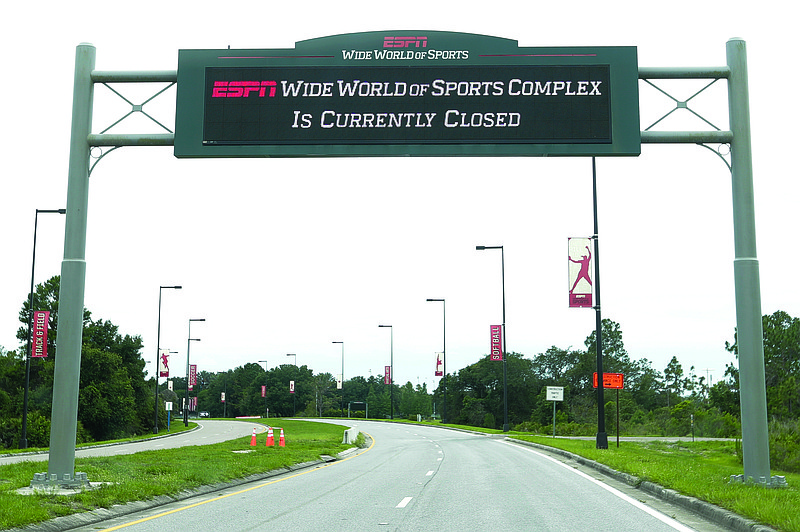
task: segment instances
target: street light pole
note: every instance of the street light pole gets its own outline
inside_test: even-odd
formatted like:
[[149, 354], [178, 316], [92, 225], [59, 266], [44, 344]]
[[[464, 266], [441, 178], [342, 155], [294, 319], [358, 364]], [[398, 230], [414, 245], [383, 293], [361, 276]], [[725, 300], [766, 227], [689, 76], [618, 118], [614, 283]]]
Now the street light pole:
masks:
[[500, 246], [476, 246], [476, 250], [500, 249], [501, 253], [501, 267], [502, 289], [502, 320], [503, 342], [503, 386], [504, 420], [503, 431], [508, 433], [509, 429], [508, 411], [507, 388], [507, 346], [505, 299], [504, 274], [504, 249], [502, 245]]
[[[293, 417], [296, 417], [296, 392], [297, 384], [296, 379], [295, 384], [292, 390], [293, 402]], [[294, 357], [295, 374], [295, 380], [297, 375], [297, 371], [296, 354], [286, 354], [287, 357]]]
[[35, 214], [35, 220], [33, 244], [33, 250], [31, 276], [31, 281], [29, 297], [29, 309], [28, 332], [26, 355], [26, 370], [23, 407], [23, 412], [20, 445], [20, 449], [27, 449], [27, 416], [30, 374], [30, 367], [32, 343], [33, 320], [34, 306], [34, 280], [36, 249], [37, 232], [38, 228], [38, 213], [52, 213], [65, 214], [67, 209], [47, 210], [36, 209]]
[[441, 423], [446, 423], [447, 415], [446, 407], [447, 405], [447, 393], [446, 381], [447, 377], [446, 366], [446, 304], [445, 299], [434, 299], [430, 298], [425, 300], [428, 302], [443, 302], [443, 350], [442, 354], [443, 368], [442, 386], [444, 403]]
[[259, 363], [264, 363], [265, 365], [265, 385], [264, 389], [265, 407], [265, 417], [268, 418], [267, 394], [267, 375], [268, 369], [267, 364], [267, 360], [260, 360]]
[[598, 431], [596, 435], [596, 449], [608, 449], [608, 442], [605, 424], [604, 395], [603, 378], [604, 374], [603, 365], [603, 353], [602, 322], [600, 296], [599, 244], [598, 227], [597, 179], [596, 168], [596, 159], [592, 156], [593, 192], [594, 250], [595, 282], [594, 287], [595, 291], [596, 329], [595, 339], [596, 343], [596, 366], [598, 378], [597, 394], [598, 412]]
[[389, 381], [390, 389], [390, 417], [393, 421], [394, 418], [393, 409], [394, 404], [393, 399], [393, 381], [394, 377], [393, 364], [393, 325], [379, 325], [379, 327], [385, 327], [390, 328], [390, 377]]
[[341, 344], [342, 348], [341, 347], [342, 357], [341, 355], [342, 364], [341, 383], [342, 381], [341, 404], [341, 414], [344, 418], [343, 398], [344, 400], [344, 341], [333, 341], [332, 344]]
[[159, 293], [158, 316], [157, 339], [155, 374], [154, 423], [153, 433], [158, 435], [158, 403], [159, 405], [158, 396], [159, 363], [160, 353], [160, 336], [161, 314], [161, 301], [162, 291], [164, 288], [171, 289], [181, 289], [183, 286], [159, 286]]
[[184, 418], [184, 423], [185, 427], [188, 427], [189, 392], [189, 382], [190, 374], [189, 376], [190, 364], [190, 349], [191, 341], [200, 341], [200, 339], [195, 338], [191, 338], [191, 325], [192, 321], [201, 322], [207, 321], [203, 318], [201, 319], [189, 319], [189, 330], [187, 344], [186, 378], [185, 399], [183, 408]]

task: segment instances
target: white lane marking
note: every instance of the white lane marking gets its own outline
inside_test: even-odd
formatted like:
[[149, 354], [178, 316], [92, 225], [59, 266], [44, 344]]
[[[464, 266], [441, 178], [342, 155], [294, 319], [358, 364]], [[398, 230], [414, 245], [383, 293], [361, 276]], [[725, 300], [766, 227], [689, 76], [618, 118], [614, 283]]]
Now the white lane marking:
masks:
[[434, 474], [434, 471], [430, 470], [432, 471], [428, 471], [426, 474], [426, 476], [430, 476]]
[[505, 442], [500, 442], [538, 455], [580, 476], [601, 487], [612, 494], [634, 506], [676, 530], [683, 532], [693, 532], [693, 529], [686, 526], [658, 511], [636, 500], [614, 488], [560, 461], [532, 449]]
[[405, 508], [408, 503], [412, 500], [412, 497], [406, 497], [395, 507], [398, 508]]

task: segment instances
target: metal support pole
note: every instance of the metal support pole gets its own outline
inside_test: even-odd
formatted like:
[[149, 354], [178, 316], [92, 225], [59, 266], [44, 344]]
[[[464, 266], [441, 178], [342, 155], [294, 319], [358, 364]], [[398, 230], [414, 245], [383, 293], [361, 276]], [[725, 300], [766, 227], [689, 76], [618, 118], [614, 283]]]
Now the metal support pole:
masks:
[[265, 384], [264, 388], [265, 408], [265, 418], [269, 418], [268, 411], [267, 392], [267, 388], [268, 382], [267, 384], [268, 374], [268, 361], [266, 360], [260, 360], [259, 363], [264, 363], [265, 365]]
[[500, 245], [501, 255], [501, 268], [502, 290], [503, 317], [502, 321], [503, 339], [503, 399], [504, 417], [503, 432], [508, 432], [510, 428], [508, 414], [508, 397], [507, 393], [508, 389], [507, 382], [507, 343], [506, 320], [505, 282], [504, 281], [504, 247]]
[[393, 382], [394, 378], [393, 363], [393, 327], [390, 326], [390, 390], [390, 417], [393, 421], [394, 417], [394, 409], [393, 392], [394, 386]]
[[737, 324], [737, 339], [740, 373], [740, 391], [744, 479], [762, 483], [770, 483], [769, 442], [768, 438], [762, 320], [760, 293], [759, 268], [756, 252], [755, 222], [749, 110], [749, 96], [745, 42], [740, 39], [731, 39], [726, 43], [727, 61], [730, 71], [728, 90], [730, 125], [733, 136], [731, 146], [732, 190], [735, 256], [734, 271]]
[[597, 190], [596, 167], [596, 160], [593, 156], [592, 161], [593, 187], [594, 245], [595, 278], [594, 283], [596, 300], [595, 304], [596, 316], [596, 355], [597, 359], [596, 363], [598, 378], [597, 394], [598, 412], [598, 431], [596, 437], [596, 449], [608, 449], [608, 439], [605, 426], [604, 397], [603, 376], [602, 343], [602, 323], [600, 299], [599, 251], [598, 226]]
[[[340, 404], [342, 418], [344, 415], [344, 406], [343, 408], [344, 400], [344, 341], [332, 341], [333, 344], [341, 344], [341, 384], [342, 388], [341, 389], [341, 406]], [[349, 416], [349, 406], [348, 408], [348, 418]]]
[[85, 260], [89, 182], [89, 151], [88, 136], [91, 131], [93, 100], [93, 85], [91, 74], [95, 67], [96, 51], [94, 45], [83, 43], [77, 46], [73, 95], [72, 122], [70, 146], [64, 251], [61, 273], [56, 354], [51, 421], [50, 448], [47, 479], [35, 477], [33, 484], [79, 486], [88, 484], [85, 473], [75, 474], [74, 470], [81, 352], [86, 264]]

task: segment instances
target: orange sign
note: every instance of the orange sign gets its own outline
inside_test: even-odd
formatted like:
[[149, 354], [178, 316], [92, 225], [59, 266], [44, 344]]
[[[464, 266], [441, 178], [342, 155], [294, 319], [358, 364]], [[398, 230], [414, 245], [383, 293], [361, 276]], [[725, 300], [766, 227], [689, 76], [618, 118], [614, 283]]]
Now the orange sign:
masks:
[[[624, 374], [618, 373], [603, 373], [603, 389], [624, 389]], [[598, 386], [597, 372], [593, 372], [593, 385], [596, 389]]]

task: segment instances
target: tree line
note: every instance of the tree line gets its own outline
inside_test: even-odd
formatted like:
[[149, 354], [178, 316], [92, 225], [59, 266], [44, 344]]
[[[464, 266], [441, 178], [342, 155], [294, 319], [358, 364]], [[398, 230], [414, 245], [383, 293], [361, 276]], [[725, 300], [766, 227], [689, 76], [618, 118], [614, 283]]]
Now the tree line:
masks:
[[[378, 418], [439, 417], [444, 409], [444, 388], [447, 388], [447, 422], [500, 429], [504, 420], [502, 363], [477, 355], [475, 363], [442, 377], [434, 391], [411, 383], [387, 385], [381, 377], [351, 377], [340, 390], [334, 377], [328, 373], [315, 374], [306, 365], [283, 364], [268, 370], [254, 362], [219, 373], [199, 372], [197, 387], [188, 394], [198, 399], [195, 413], [205, 411], [213, 417], [265, 416], [345, 416]], [[620, 325], [612, 320], [602, 320], [604, 372], [624, 374], [624, 390], [605, 390], [606, 429], [610, 433], [617, 428], [616, 411], [619, 406], [619, 428], [625, 434], [686, 435], [693, 431], [699, 435], [736, 437], [740, 435], [738, 373], [735, 361], [727, 365], [724, 378], [714, 382], [692, 365], [685, 369], [675, 355], [663, 370], [657, 370], [647, 358], [632, 359], [626, 351]], [[181, 409], [186, 391], [185, 377], [172, 378], [172, 391], [162, 379], [155, 395], [155, 378], [145, 378], [141, 336], [120, 335], [115, 324], [95, 317], [85, 309], [79, 399], [79, 441], [104, 440], [151, 432], [156, 409], [161, 429], [167, 426], [166, 402], [173, 402], [173, 417]], [[596, 367], [595, 331], [589, 331], [582, 349], [552, 347], [530, 358], [520, 353], [507, 353], [508, 418], [512, 429], [547, 432], [553, 421], [553, 405], [546, 397], [546, 386], [563, 386], [565, 400], [556, 404], [556, 421], [560, 434], [595, 434], [597, 422], [597, 396], [592, 377]], [[763, 317], [768, 414], [772, 421], [797, 423], [800, 404], [800, 320], [780, 311]], [[49, 358], [31, 364], [28, 434], [29, 446], [48, 446], [57, 322], [59, 276], [35, 287], [36, 310], [50, 310]], [[25, 300], [18, 316], [23, 324], [16, 334], [22, 345], [17, 351], [0, 350], [0, 446], [16, 447], [20, 435], [29, 303]], [[735, 359], [737, 353], [736, 334], [726, 347]], [[290, 393], [289, 382], [294, 380], [294, 393]]]

